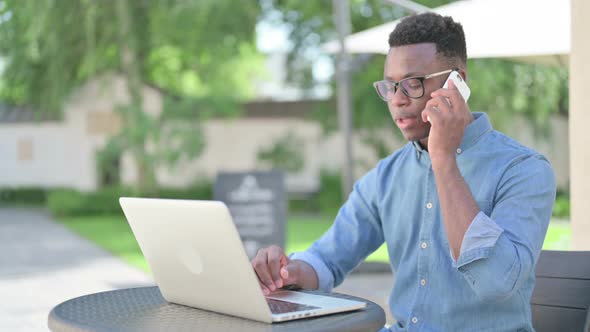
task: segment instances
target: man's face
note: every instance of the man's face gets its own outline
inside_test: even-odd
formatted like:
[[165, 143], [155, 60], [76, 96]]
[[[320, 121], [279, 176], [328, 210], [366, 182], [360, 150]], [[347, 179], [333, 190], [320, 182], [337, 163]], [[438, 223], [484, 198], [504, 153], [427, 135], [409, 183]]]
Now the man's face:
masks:
[[[422, 121], [421, 114], [424, 109], [427, 102], [430, 98], [430, 94], [441, 87], [446, 79], [448, 75], [444, 75], [424, 80], [424, 93], [423, 97], [416, 99], [409, 98], [398, 88], [392, 99], [387, 103], [391, 116], [405, 138], [410, 141], [420, 141], [423, 146], [427, 146], [427, 140], [430, 129], [430, 123]], [[384, 69], [384, 79], [398, 82], [406, 77], [422, 76], [449, 69], [449, 65], [442, 61], [436, 54], [436, 47], [434, 43], [422, 43], [391, 48], [386, 58]]]

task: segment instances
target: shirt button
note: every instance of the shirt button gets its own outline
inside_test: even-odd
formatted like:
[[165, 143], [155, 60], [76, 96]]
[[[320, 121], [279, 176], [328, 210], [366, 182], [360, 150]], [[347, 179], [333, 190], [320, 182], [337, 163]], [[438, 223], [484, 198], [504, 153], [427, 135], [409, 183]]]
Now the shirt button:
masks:
[[421, 245], [421, 247], [422, 249], [426, 249], [428, 245], [427, 244], [426, 242], [422, 242]]
[[457, 154], [461, 154], [462, 152], [462, 150], [463, 149], [459, 148], [456, 150]]
[[416, 324], [418, 322], [418, 318], [416, 317], [412, 317], [411, 322], [412, 320], [412, 323]]
[[426, 280], [424, 279], [423, 278], [420, 282], [421, 285], [424, 286], [426, 285]]
[[429, 202], [429, 203], [426, 204], [426, 206], [429, 210], [430, 209], [433, 207], [433, 204]]

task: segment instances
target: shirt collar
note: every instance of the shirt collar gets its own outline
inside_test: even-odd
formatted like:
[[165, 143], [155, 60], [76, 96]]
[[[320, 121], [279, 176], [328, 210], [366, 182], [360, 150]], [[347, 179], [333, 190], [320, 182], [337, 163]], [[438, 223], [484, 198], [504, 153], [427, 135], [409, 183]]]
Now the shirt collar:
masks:
[[480, 138], [485, 134], [493, 130], [490, 120], [486, 113], [480, 112], [473, 112], [474, 119], [465, 129], [462, 141], [459, 147], [462, 151], [464, 151], [475, 145]]
[[[486, 133], [493, 130], [490, 120], [486, 113], [480, 112], [473, 112], [474, 119], [465, 129], [463, 138], [459, 147], [463, 152], [476, 144], [480, 137], [481, 137]], [[419, 145], [421, 144], [417, 141], [412, 141], [413, 146], [416, 150], [417, 157], [420, 158], [421, 153], [427, 151]]]
[[415, 149], [417, 159], [420, 160], [421, 156], [423, 152], [428, 152], [420, 145], [419, 141], [411, 141], [411, 142]]

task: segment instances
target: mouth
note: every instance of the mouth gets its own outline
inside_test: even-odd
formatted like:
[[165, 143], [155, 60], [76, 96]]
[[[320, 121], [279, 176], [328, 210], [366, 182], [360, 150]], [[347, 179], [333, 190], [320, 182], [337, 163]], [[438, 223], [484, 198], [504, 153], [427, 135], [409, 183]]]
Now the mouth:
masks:
[[412, 126], [417, 124], [419, 120], [417, 116], [405, 116], [401, 117], [397, 117], [395, 118], [395, 122], [400, 129], [405, 129]]

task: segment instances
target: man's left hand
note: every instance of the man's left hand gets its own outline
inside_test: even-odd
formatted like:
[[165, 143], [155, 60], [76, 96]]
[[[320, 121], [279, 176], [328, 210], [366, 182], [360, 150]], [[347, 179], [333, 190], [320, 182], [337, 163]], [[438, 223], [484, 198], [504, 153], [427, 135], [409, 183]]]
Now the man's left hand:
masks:
[[428, 101], [424, 110], [421, 115], [423, 121], [430, 121], [431, 127], [428, 139], [428, 150], [432, 160], [433, 164], [440, 160], [442, 162], [452, 157], [454, 161], [456, 151], [462, 140], [465, 128], [473, 119], [471, 111], [453, 82], [449, 80], [449, 89], [442, 88], [435, 91], [431, 94], [432, 99]]

